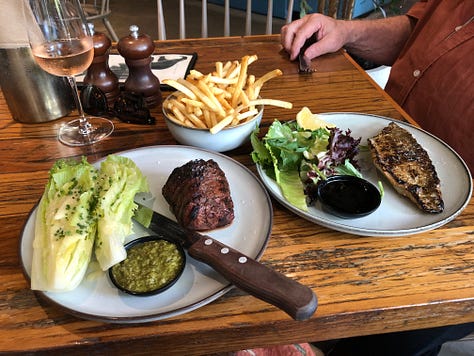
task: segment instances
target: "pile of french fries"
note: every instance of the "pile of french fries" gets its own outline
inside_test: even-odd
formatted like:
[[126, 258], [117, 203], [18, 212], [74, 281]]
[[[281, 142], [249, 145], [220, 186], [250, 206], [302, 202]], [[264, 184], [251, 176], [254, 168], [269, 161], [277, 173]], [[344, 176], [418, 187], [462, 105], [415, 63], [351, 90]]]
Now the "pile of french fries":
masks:
[[248, 66], [259, 58], [255, 54], [242, 57], [241, 61], [215, 62], [215, 71], [206, 75], [196, 70], [191, 70], [185, 80], [181, 78], [176, 80], [167, 79], [162, 82], [174, 88], [178, 91], [163, 103], [164, 110], [169, 118], [182, 125], [196, 128], [209, 129], [212, 135], [229, 126], [234, 126], [250, 120], [257, 115], [262, 105], [270, 105], [290, 109], [292, 108], [292, 103], [285, 101], [273, 99], [263, 99], [259, 97], [262, 86], [271, 79], [282, 75], [282, 71], [278, 69], [273, 70], [258, 78], [248, 73]]

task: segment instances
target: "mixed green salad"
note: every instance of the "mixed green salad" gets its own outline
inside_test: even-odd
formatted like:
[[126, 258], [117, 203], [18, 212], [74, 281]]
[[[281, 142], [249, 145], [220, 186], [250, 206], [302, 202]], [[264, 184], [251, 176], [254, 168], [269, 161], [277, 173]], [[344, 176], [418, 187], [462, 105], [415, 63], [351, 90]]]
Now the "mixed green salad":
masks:
[[361, 138], [356, 139], [351, 136], [351, 130], [343, 131], [326, 122], [317, 115], [311, 113], [309, 109], [305, 107], [297, 114], [296, 121], [282, 122], [275, 120], [269, 128], [267, 134], [260, 140], [258, 128], [254, 130], [251, 136], [251, 143], [253, 148], [252, 157], [253, 161], [261, 167], [269, 177], [275, 180], [286, 200], [294, 206], [304, 211], [308, 210], [308, 205], [312, 205], [316, 199], [316, 188], [318, 183], [332, 175], [351, 175], [361, 177], [356, 157], [359, 152], [359, 146]]

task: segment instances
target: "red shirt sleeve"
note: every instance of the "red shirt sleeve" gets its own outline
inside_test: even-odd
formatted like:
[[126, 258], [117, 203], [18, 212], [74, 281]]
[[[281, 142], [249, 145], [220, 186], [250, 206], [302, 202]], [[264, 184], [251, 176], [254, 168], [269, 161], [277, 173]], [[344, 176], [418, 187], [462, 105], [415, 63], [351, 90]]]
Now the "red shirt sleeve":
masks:
[[416, 3], [408, 10], [406, 14], [410, 17], [415, 19], [418, 20], [423, 16], [428, 6], [428, 0], [420, 0], [420, 1]]
[[393, 64], [389, 80], [385, 89], [415, 120], [423, 128], [446, 142], [457, 151], [474, 171], [474, 153], [471, 134], [474, 130], [474, 103], [473, 99], [474, 75], [473, 57], [474, 51], [474, 22], [472, 18], [474, 11], [474, 0], [424, 0], [416, 3], [408, 12], [410, 18], [416, 19], [416, 25], [397, 61]]

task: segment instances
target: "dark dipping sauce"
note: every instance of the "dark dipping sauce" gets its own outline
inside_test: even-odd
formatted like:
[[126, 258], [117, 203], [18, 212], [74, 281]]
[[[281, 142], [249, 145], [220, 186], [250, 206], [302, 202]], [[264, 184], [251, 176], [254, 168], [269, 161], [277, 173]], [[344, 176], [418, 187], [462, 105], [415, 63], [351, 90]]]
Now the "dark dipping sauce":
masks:
[[338, 175], [340, 176], [333, 176], [320, 183], [318, 187], [318, 198], [324, 210], [334, 215], [344, 218], [357, 218], [365, 216], [371, 213], [377, 209], [381, 202], [381, 195], [377, 188], [369, 182], [363, 179], [353, 176]]
[[127, 258], [123, 261], [115, 265], [109, 270], [109, 274], [112, 281], [119, 289], [127, 293], [137, 295], [152, 295], [164, 291], [173, 285], [182, 273], [185, 265], [185, 254], [181, 247], [172, 242], [157, 236], [149, 236], [137, 239], [126, 245], [127, 253]]

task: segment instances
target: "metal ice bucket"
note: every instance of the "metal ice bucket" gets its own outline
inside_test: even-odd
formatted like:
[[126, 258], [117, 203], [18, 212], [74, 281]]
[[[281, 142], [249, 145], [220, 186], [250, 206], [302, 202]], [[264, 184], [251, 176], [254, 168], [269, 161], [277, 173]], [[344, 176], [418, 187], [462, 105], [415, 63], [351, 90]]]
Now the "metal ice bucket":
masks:
[[68, 114], [74, 106], [72, 91], [66, 79], [54, 76], [42, 70], [36, 63], [31, 53], [25, 28], [22, 1], [0, 0], [0, 87], [13, 117], [17, 121], [25, 123], [35, 123], [49, 121], [62, 117]]
[[71, 88], [65, 78], [53, 76], [41, 69], [35, 62], [29, 47], [23, 47], [19, 48], [0, 48], [0, 86], [14, 120], [25, 123], [36, 123], [50, 121], [67, 115], [74, 108], [74, 103]]

